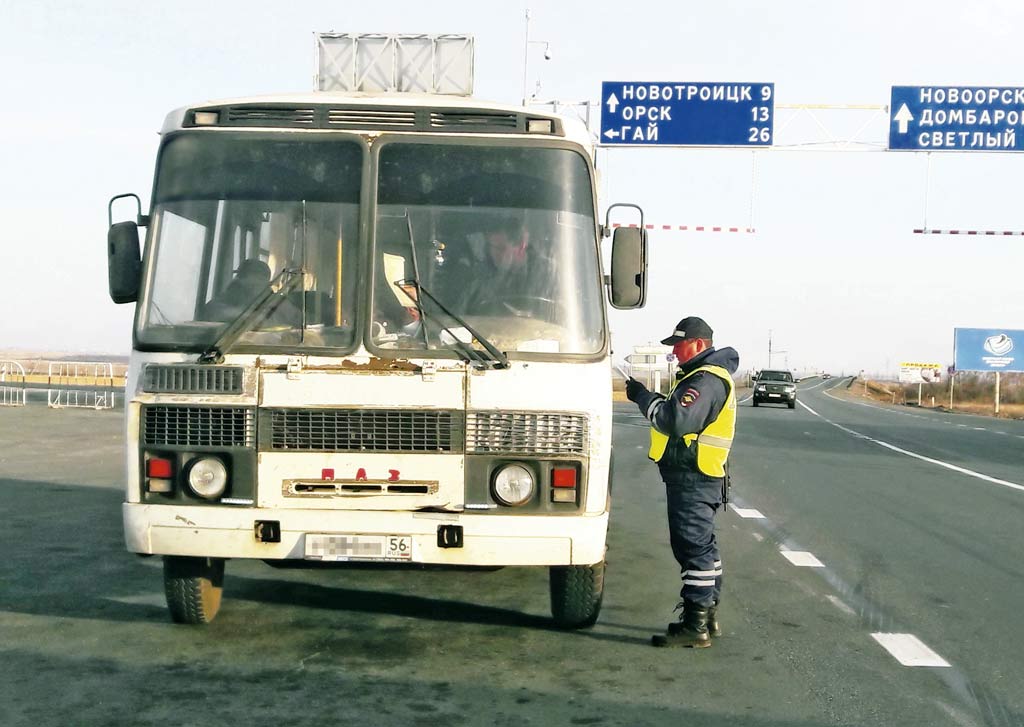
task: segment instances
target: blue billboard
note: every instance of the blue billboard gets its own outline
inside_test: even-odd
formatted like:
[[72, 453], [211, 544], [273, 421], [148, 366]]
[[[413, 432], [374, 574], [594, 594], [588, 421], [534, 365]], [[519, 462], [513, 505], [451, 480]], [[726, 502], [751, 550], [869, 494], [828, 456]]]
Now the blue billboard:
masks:
[[773, 141], [774, 127], [774, 83], [726, 82], [667, 82], [637, 81], [633, 82], [603, 82], [600, 142], [604, 145], [714, 146], [770, 147]]
[[963, 328], [955, 328], [954, 333], [954, 363], [956, 371], [977, 371], [1024, 372], [1024, 330]]

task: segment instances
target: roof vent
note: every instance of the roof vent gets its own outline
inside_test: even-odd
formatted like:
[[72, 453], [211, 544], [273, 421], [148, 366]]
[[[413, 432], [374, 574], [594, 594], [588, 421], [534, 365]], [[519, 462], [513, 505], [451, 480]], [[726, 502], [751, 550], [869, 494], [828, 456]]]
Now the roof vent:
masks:
[[247, 105], [228, 107], [226, 124], [235, 125], [293, 125], [314, 126], [316, 112], [314, 108], [301, 108], [285, 106], [251, 106]]
[[393, 110], [367, 107], [369, 108], [332, 108], [328, 110], [328, 125], [347, 128], [394, 129], [410, 129], [416, 126], [416, 112], [412, 110]]
[[468, 127], [481, 131], [518, 129], [518, 123], [517, 114], [509, 113], [474, 111], [435, 111], [430, 114], [430, 126], [436, 129], [454, 129], [464, 130]]

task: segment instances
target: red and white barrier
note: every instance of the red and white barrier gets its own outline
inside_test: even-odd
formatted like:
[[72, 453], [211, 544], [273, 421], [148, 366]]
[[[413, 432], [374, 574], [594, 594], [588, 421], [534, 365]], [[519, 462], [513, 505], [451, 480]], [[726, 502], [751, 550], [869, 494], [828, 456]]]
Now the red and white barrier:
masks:
[[948, 230], [919, 228], [913, 230], [913, 234], [941, 234], [956, 235], [979, 236], [1024, 236], [1024, 231], [1004, 231], [982, 230]]
[[[644, 228], [648, 230], [681, 231], [712, 232], [749, 233], [754, 233], [757, 231], [753, 228], [749, 228], [718, 226], [698, 226], [676, 225], [661, 225], [645, 224]], [[612, 223], [612, 228], [626, 227], [633, 228], [639, 227], [637, 224], [624, 225], [619, 223]]]

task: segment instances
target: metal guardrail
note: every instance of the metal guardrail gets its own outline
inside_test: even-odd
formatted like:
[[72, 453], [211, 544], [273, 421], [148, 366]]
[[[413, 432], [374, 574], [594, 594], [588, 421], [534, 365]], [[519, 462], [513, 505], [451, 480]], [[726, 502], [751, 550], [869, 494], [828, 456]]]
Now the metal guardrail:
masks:
[[97, 362], [50, 362], [48, 376], [48, 406], [52, 408], [69, 408], [114, 409], [114, 384], [113, 367], [111, 363]]
[[17, 361], [0, 361], [0, 406], [25, 406], [27, 399], [25, 369]]

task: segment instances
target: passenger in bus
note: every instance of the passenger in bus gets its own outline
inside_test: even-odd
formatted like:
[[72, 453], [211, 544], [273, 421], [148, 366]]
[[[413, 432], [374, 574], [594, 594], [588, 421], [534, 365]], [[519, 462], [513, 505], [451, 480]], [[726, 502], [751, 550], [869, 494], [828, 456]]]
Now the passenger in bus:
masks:
[[481, 231], [470, 235], [463, 255], [454, 260], [445, 275], [446, 285], [445, 297], [452, 300], [453, 310], [462, 315], [496, 316], [524, 314], [523, 300], [530, 297], [530, 231], [520, 215], [510, 212], [486, 216], [482, 222]]
[[[424, 285], [447, 309], [471, 322], [476, 317], [506, 318], [550, 318], [553, 303], [549, 293], [538, 289], [540, 281], [534, 270], [548, 267], [538, 260], [539, 252], [531, 246], [531, 232], [521, 209], [496, 213], [468, 215], [459, 220], [458, 229], [448, 229], [444, 243], [437, 242], [433, 258], [419, 257], [419, 270]], [[400, 338], [418, 340], [422, 338], [419, 308], [411, 293], [401, 291], [397, 281], [411, 277], [413, 268], [404, 249], [395, 248], [396, 252], [382, 252], [375, 301], [376, 315], [375, 338], [379, 343]], [[431, 339], [439, 335], [438, 327], [455, 325], [430, 299], [423, 299], [422, 303]]]

